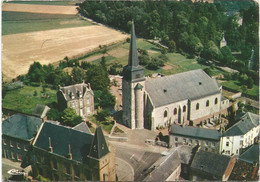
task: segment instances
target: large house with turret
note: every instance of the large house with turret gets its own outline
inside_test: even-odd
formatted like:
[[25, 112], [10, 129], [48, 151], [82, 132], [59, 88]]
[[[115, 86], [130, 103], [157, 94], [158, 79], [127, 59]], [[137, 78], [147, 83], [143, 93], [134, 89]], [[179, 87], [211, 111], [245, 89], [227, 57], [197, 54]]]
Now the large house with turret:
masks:
[[131, 33], [131, 38], [128, 63], [123, 70], [123, 81], [122, 85], [123, 95], [123, 121], [125, 125], [133, 129], [140, 129], [145, 128], [153, 130], [161, 126], [166, 127], [172, 124], [186, 124], [192, 126], [201, 125], [205, 123], [211, 122], [220, 118], [221, 114], [226, 113], [229, 106], [229, 101], [222, 96], [222, 86], [218, 83], [216, 79], [212, 78], [200, 69], [162, 77], [158, 78], [146, 78], [144, 74], [144, 69], [139, 63], [137, 52], [136, 39], [135, 35], [134, 24], [132, 24]]

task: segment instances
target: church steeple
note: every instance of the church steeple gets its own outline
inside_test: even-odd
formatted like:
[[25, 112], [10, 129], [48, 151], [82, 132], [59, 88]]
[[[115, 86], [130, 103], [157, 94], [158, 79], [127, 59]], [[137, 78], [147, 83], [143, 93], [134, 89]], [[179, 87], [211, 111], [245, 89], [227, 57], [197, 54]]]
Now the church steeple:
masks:
[[135, 29], [134, 22], [132, 22], [131, 29], [131, 37], [130, 48], [129, 53], [128, 66], [138, 66], [139, 64], [139, 62], [137, 52], [136, 42]]
[[134, 22], [132, 22], [131, 31], [131, 40], [130, 45], [129, 56], [128, 65], [125, 66], [123, 70], [124, 79], [128, 81], [135, 82], [141, 81], [145, 80], [144, 73], [144, 69], [143, 67], [139, 65], [138, 55], [137, 51], [136, 40], [135, 31]]

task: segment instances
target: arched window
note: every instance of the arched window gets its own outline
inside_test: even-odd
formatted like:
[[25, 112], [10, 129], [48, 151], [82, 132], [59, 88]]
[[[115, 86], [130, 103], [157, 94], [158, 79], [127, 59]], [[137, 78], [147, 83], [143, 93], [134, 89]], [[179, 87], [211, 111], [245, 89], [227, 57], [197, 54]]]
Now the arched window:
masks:
[[219, 103], [218, 102], [218, 98], [215, 98], [215, 104]]
[[186, 112], [186, 106], [183, 106], [183, 112]]
[[209, 105], [209, 100], [207, 100], [206, 103], [206, 107], [210, 106]]
[[196, 110], [199, 110], [199, 103], [197, 103], [196, 106]]
[[166, 110], [164, 112], [164, 117], [167, 117], [168, 114]]
[[178, 114], [177, 113], [177, 108], [175, 108], [174, 111], [174, 115]]

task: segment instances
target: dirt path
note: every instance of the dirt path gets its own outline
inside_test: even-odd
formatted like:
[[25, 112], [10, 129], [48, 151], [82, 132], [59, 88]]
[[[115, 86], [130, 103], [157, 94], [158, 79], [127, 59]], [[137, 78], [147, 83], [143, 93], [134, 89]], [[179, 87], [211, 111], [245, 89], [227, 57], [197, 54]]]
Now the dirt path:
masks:
[[29, 67], [34, 61], [38, 61], [42, 64], [47, 64], [56, 62], [63, 59], [67, 56], [71, 57], [89, 52], [99, 47], [99, 45], [107, 45], [121, 41], [126, 39], [127, 35], [106, 27], [104, 26], [94, 25], [83, 27], [71, 28], [52, 30], [35, 32], [18, 34], [8, 35], [2, 36], [2, 43], [3, 47], [2, 52], [2, 71], [5, 79], [18, 77], [18, 75], [27, 73]]

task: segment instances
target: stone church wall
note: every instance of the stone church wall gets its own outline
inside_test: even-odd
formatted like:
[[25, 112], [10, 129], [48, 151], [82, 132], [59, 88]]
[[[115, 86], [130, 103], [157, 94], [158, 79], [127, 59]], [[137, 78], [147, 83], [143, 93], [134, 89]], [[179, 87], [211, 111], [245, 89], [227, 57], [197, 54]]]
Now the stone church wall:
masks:
[[[214, 115], [214, 113], [218, 113], [220, 111], [221, 97], [221, 93], [220, 93], [213, 95], [209, 96], [196, 100], [191, 101], [190, 106], [190, 120], [196, 120], [205, 116], [212, 115]], [[209, 105], [207, 107], [206, 105], [207, 101], [209, 101]], [[215, 100], [217, 97], [217, 104], [215, 104]], [[197, 107], [197, 104], [199, 104], [199, 109], [195, 108]]]

